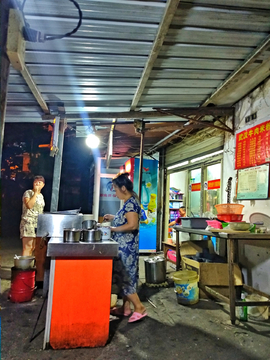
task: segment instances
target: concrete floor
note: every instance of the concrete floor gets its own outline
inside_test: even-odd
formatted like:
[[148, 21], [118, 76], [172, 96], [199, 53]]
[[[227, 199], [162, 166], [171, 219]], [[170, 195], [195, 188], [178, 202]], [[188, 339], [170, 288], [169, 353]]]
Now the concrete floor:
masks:
[[[229, 319], [228, 308], [222, 304], [206, 299], [201, 299], [198, 304], [191, 306], [182, 306], [177, 303], [173, 287], [161, 288], [150, 288], [145, 286], [143, 255], [140, 260], [140, 286], [139, 295], [147, 309], [148, 315], [143, 321], [129, 325], [127, 318], [120, 319], [116, 318], [110, 322], [110, 335], [107, 345], [102, 348], [81, 348], [69, 350], [42, 350], [45, 320], [45, 307], [41, 313], [32, 341], [30, 341], [44, 299], [38, 290], [31, 302], [16, 304], [9, 301], [7, 297], [14, 254], [20, 254], [21, 245], [19, 239], [2, 239], [1, 254], [1, 270], [2, 286], [1, 290], [2, 324], [2, 360], [34, 360], [75, 359], [88, 360], [95, 359], [102, 360], [165, 359], [206, 360], [210, 359], [265, 360], [270, 358], [270, 348], [269, 344], [270, 330], [270, 321], [258, 322], [250, 321], [241, 323], [237, 322], [236, 326], [232, 326]], [[168, 263], [168, 277], [173, 270]], [[150, 300], [156, 305], [155, 309], [146, 299]]]

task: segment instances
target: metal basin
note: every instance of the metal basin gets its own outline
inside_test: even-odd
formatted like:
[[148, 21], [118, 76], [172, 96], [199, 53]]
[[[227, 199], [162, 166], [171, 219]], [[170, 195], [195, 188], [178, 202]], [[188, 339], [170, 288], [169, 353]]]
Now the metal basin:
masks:
[[63, 238], [64, 242], [79, 242], [81, 237], [81, 229], [78, 229], [72, 228], [70, 229], [64, 229], [63, 234]]
[[102, 240], [102, 234], [101, 230], [97, 230], [93, 229], [89, 230], [83, 229], [82, 232], [81, 241], [86, 242], [98, 242]]
[[94, 229], [96, 227], [97, 223], [97, 221], [93, 220], [86, 220], [82, 222], [82, 228], [85, 229]]
[[35, 257], [33, 256], [15, 256], [14, 259], [14, 265], [17, 269], [18, 268], [25, 270], [33, 267], [35, 262]]

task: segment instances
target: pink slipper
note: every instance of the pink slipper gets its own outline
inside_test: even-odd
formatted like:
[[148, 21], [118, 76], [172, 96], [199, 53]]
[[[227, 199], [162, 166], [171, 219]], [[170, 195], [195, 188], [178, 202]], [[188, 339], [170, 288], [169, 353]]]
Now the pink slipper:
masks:
[[128, 322], [130, 323], [138, 321], [142, 319], [147, 316], [147, 314], [145, 311], [143, 314], [136, 312], [135, 311], [129, 319]]
[[128, 316], [131, 314], [131, 310], [127, 311], [124, 311], [123, 313], [123, 309], [120, 307], [115, 307], [110, 310], [110, 314], [116, 316], [123, 316], [127, 317]]

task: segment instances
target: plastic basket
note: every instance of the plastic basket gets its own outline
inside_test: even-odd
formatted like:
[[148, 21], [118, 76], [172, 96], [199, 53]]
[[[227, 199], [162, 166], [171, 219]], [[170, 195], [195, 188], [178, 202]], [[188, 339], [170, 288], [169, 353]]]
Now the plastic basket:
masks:
[[238, 204], [217, 204], [219, 205], [215, 205], [215, 207], [217, 211], [218, 214], [241, 214], [243, 209], [244, 205]]
[[241, 222], [243, 217], [243, 214], [218, 214], [217, 217], [220, 220], [227, 222]]

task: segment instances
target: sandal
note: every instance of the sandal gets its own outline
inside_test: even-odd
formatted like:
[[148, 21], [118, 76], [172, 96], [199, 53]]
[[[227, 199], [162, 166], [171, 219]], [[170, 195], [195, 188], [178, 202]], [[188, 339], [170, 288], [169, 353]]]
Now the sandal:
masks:
[[131, 310], [128, 311], [124, 310], [124, 312], [122, 307], [115, 307], [110, 310], [110, 314], [116, 316], [124, 316], [126, 317], [130, 315], [131, 314]]
[[136, 312], [135, 311], [129, 319], [128, 322], [130, 323], [138, 321], [142, 319], [148, 315], [145, 311], [143, 314]]

